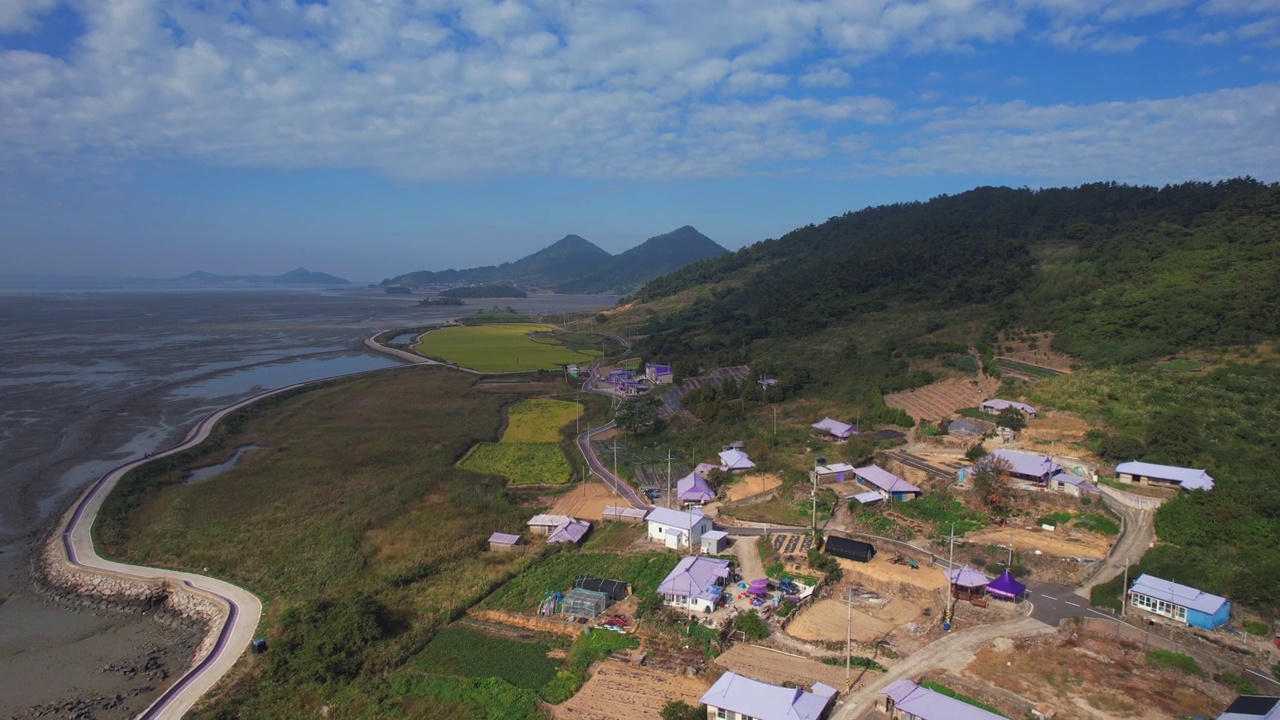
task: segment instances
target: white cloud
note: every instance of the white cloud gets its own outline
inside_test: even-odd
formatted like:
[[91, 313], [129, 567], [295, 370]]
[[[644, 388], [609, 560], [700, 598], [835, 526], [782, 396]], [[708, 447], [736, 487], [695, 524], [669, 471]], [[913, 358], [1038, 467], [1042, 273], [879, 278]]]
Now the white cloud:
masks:
[[839, 68], [826, 68], [806, 73], [799, 78], [800, 84], [805, 87], [816, 88], [831, 87], [836, 88], [849, 86], [852, 81], [851, 76], [845, 71]]
[[1057, 182], [1075, 182], [1107, 178], [1156, 183], [1251, 174], [1271, 178], [1280, 164], [1280, 85], [1261, 85], [1160, 100], [1038, 107], [1019, 102], [974, 107], [951, 118], [926, 124], [920, 129], [920, 140], [878, 156], [876, 165], [855, 161], [852, 168], [859, 173], [908, 175], [928, 175], [964, 172], [1013, 174]]
[[[217, 166], [294, 170], [318, 168], [357, 169], [394, 177], [433, 181], [537, 175], [606, 178], [678, 178], [781, 172], [850, 147], [877, 147], [865, 138], [895, 124], [937, 120], [941, 111], [903, 115], [892, 98], [867, 95], [840, 97], [853, 82], [847, 67], [868, 75], [862, 87], [874, 87], [868, 62], [890, 63], [910, 54], [959, 53], [1024, 36], [1068, 49], [1126, 53], [1144, 41], [1113, 26], [1114, 21], [1182, 8], [1190, 0], [794, 0], [736, 5], [657, 0], [640, 7], [625, 0], [342, 0], [299, 6], [292, 0], [72, 0], [87, 30], [64, 60], [23, 51], [0, 51], [0, 174], [126, 174], [139, 163], [178, 161]], [[34, 31], [56, 0], [0, 0], [0, 29]], [[1258, 38], [1276, 30], [1264, 21], [1240, 29]], [[886, 91], [931, 102], [940, 97], [886, 86]], [[1266, 3], [1280, 0], [1208, 0], [1213, 3]], [[1061, 110], [1023, 107], [1031, 117]], [[947, 78], [934, 70], [924, 80], [941, 84]]]

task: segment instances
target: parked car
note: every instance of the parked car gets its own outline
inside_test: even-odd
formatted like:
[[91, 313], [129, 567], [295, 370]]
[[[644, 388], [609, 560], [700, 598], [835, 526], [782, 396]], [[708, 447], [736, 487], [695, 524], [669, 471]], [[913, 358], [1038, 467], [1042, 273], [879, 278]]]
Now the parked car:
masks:
[[659, 499], [661, 495], [660, 491], [656, 489], [651, 488], [644, 491], [645, 496], [649, 498], [654, 500]]

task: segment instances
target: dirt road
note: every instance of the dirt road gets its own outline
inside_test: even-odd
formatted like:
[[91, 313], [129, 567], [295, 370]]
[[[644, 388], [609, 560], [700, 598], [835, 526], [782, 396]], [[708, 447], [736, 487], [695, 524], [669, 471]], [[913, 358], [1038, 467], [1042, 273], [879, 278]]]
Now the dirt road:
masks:
[[1108, 507], [1123, 517], [1123, 531], [1118, 541], [1099, 569], [1075, 592], [1082, 597], [1089, 597], [1091, 588], [1111, 579], [1124, 572], [1125, 564], [1136, 563], [1155, 540], [1154, 511], [1132, 508], [1118, 502], [1107, 502]]
[[731, 551], [739, 558], [739, 571], [744, 579], [753, 579], [766, 577], [764, 569], [754, 537], [740, 537], [733, 540]]
[[976, 627], [951, 634], [923, 648], [882, 674], [867, 673], [860, 688], [844, 696], [842, 703], [831, 716], [831, 720], [854, 720], [870, 709], [878, 697], [877, 693], [896, 680], [907, 678], [916, 678], [928, 671], [939, 669], [959, 672], [974, 659], [979, 648], [994, 639], [1053, 633], [1057, 630], [1030, 618], [1022, 618], [1011, 622]]

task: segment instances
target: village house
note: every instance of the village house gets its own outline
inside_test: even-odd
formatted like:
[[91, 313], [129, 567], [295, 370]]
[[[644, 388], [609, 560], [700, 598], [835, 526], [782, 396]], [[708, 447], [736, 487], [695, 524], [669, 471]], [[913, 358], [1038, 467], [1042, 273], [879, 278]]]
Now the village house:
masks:
[[708, 480], [695, 472], [691, 472], [690, 474], [680, 479], [677, 483], [677, 495], [680, 502], [686, 505], [700, 505], [715, 500], [716, 494]]
[[853, 465], [846, 463], [832, 463], [827, 465], [819, 465], [815, 467], [811, 474], [811, 480], [818, 483], [841, 482], [854, 479], [856, 469]]
[[1055, 462], [1048, 456], [1012, 451], [1000, 448], [992, 451], [987, 457], [987, 462], [998, 460], [1007, 464], [1010, 477], [1039, 484], [1048, 488], [1052, 477], [1064, 471], [1063, 467]]
[[538, 535], [549, 536], [560, 526], [573, 519], [569, 516], [563, 515], [559, 515], [539, 514], [534, 516], [527, 521], [527, 525], [532, 533]]
[[522, 543], [522, 539], [520, 535], [495, 532], [489, 537], [489, 547], [490, 551], [507, 552], [518, 550]]
[[1049, 489], [1066, 494], [1073, 497], [1081, 497], [1088, 493], [1100, 494], [1100, 488], [1081, 477], [1064, 471], [1056, 474], [1050, 478]]
[[657, 591], [666, 604], [693, 612], [712, 612], [725, 592], [725, 584], [730, 574], [729, 561], [693, 556], [683, 557], [673, 570], [660, 584]]
[[557, 526], [547, 538], [547, 543], [568, 543], [574, 545], [579, 545], [591, 528], [590, 523], [572, 518], [568, 518], [565, 522]]
[[1133, 607], [1181, 622], [1189, 626], [1210, 630], [1214, 630], [1230, 621], [1230, 602], [1224, 598], [1166, 580], [1143, 574], [1134, 583], [1128, 591], [1128, 602]]
[[823, 420], [811, 425], [812, 428], [827, 434], [835, 440], [845, 440], [859, 433], [858, 429], [851, 425], [824, 416]]
[[645, 376], [651, 384], [660, 385], [668, 385], [673, 383], [674, 375], [671, 366], [666, 365], [646, 364], [645, 371]]
[[648, 528], [648, 537], [652, 540], [672, 549], [687, 549], [699, 546], [702, 536], [713, 530], [713, 520], [696, 508], [686, 512], [659, 507], [654, 507], [646, 517]]
[[882, 703], [877, 703], [877, 709], [881, 709], [893, 720], [1005, 720], [1001, 716], [920, 686], [910, 680], [902, 679], [891, 684], [879, 693], [883, 698]]
[[1211, 490], [1214, 486], [1214, 479], [1203, 469], [1195, 469], [1133, 461], [1116, 465], [1117, 480], [1134, 484], [1169, 487], [1178, 487], [1184, 490]]
[[707, 706], [708, 720], [820, 720], [825, 717], [837, 690], [821, 683], [815, 683], [812, 693], [798, 688], [787, 688], [766, 683], [731, 672], [726, 672], [701, 698], [700, 702]]
[[859, 482], [881, 494], [887, 500], [908, 501], [918, 497], [922, 494], [922, 490], [908, 482], [904, 479], [874, 465], [854, 469], [854, 475]]
[[996, 398], [983, 401], [979, 407], [981, 411], [991, 414], [998, 414], [1002, 411], [1008, 408], [1014, 408], [1020, 411], [1025, 415], [1029, 417], [1035, 417], [1037, 414], [1037, 409], [1030, 405], [1024, 403]]
[[739, 470], [751, 469], [756, 467], [755, 463], [751, 461], [747, 453], [739, 449], [731, 449], [719, 453], [721, 464], [720, 469], [726, 472], [733, 472]]
[[643, 523], [648, 511], [642, 509], [625, 506], [605, 506], [602, 511], [602, 520], [607, 520], [618, 521], [637, 524]]

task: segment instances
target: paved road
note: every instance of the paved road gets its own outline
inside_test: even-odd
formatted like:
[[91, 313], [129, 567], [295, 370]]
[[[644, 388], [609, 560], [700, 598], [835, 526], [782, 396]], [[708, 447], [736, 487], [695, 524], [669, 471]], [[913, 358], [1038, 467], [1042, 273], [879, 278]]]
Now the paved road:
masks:
[[1029, 617], [1056, 628], [1062, 619], [1070, 617], [1083, 617], [1092, 612], [1088, 601], [1078, 595], [1076, 588], [1031, 580], [1027, 580], [1027, 600], [1031, 601], [1033, 608]]
[[[213, 413], [200, 422], [181, 443], [145, 458], [125, 463], [108, 472], [90, 487], [76, 504], [62, 532], [62, 544], [69, 563], [87, 570], [146, 581], [163, 580], [224, 604], [229, 610], [212, 649], [138, 717], [145, 720], [177, 719], [181, 717], [232, 668], [249, 644], [261, 618], [262, 604], [252, 593], [228, 582], [192, 573], [133, 565], [106, 560], [96, 553], [91, 531], [96, 516], [109, 493], [127, 472], [156, 458], [172, 455], [194, 446], [206, 439], [218, 421], [229, 413], [267, 397], [323, 381], [319, 380], [294, 385], [258, 394]], [[385, 368], [356, 374], [368, 374], [397, 368]]]

